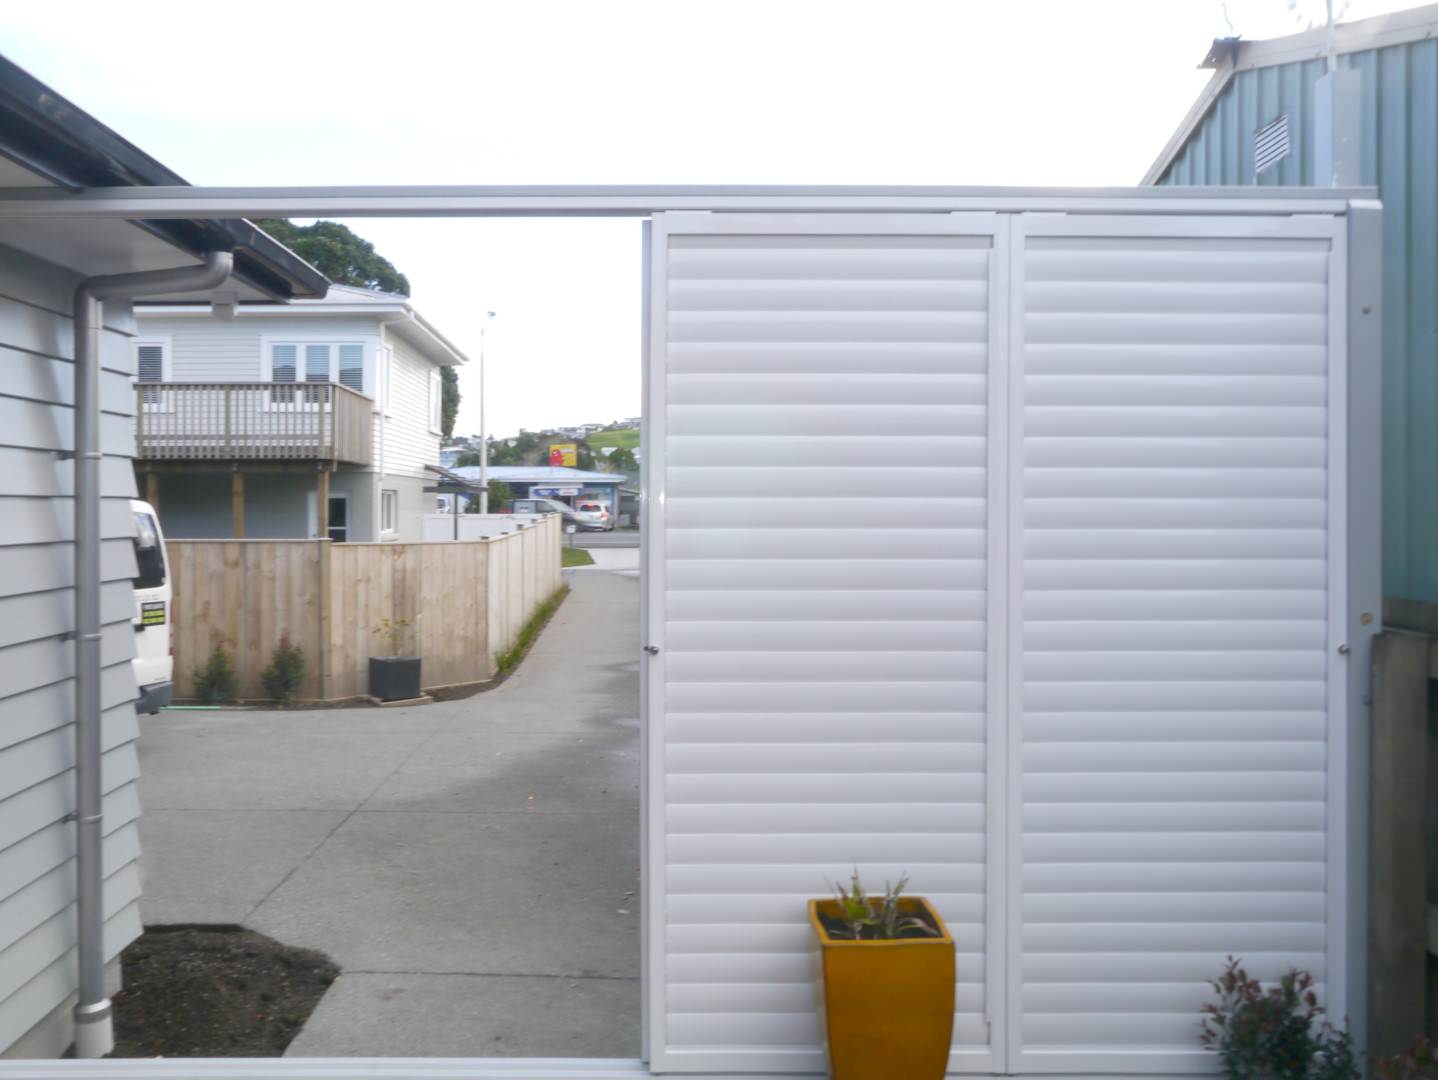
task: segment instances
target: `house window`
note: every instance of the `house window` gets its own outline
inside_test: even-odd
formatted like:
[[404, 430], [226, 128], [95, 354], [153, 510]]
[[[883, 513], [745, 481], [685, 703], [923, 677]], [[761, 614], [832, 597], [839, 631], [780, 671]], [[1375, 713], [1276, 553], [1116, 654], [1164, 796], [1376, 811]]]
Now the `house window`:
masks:
[[362, 393], [364, 388], [363, 369], [363, 346], [357, 343], [343, 343], [338, 346], [338, 382], [348, 388]]
[[[294, 342], [274, 341], [268, 345], [269, 381], [279, 383], [301, 382], [316, 384], [338, 383], [358, 392], [364, 393], [364, 345], [360, 342], [338, 342], [326, 341]], [[326, 399], [327, 391], [317, 387], [304, 391], [304, 402], [316, 403]], [[294, 401], [296, 396], [293, 391], [277, 390], [273, 394], [274, 401]]]
[[429, 408], [430, 416], [429, 425], [432, 432], [437, 433], [441, 432], [442, 390], [442, 382], [440, 373], [438, 368], [432, 368], [430, 372], [429, 385]]
[[385, 533], [393, 533], [397, 531], [398, 515], [398, 492], [394, 490], [383, 490], [381, 498], [381, 531]]

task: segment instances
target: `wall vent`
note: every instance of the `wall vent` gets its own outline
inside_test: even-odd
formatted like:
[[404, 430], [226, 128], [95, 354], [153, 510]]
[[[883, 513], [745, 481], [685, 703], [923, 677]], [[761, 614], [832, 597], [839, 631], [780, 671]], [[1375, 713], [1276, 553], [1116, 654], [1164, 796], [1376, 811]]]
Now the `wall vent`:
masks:
[[1287, 157], [1290, 151], [1289, 117], [1284, 113], [1256, 130], [1254, 137], [1254, 151], [1255, 173], [1260, 174]]

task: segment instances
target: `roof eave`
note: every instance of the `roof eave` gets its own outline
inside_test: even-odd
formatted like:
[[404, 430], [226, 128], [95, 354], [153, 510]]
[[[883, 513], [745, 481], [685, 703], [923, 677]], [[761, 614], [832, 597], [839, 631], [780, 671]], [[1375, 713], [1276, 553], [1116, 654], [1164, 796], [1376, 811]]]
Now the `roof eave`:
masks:
[[[183, 178], [4, 57], [0, 55], [0, 154], [60, 188], [76, 191], [86, 188], [187, 185]], [[235, 278], [279, 300], [324, 294], [329, 283], [323, 274], [248, 221], [173, 220], [135, 220], [134, 225], [192, 255], [202, 256], [219, 249], [235, 253]]]

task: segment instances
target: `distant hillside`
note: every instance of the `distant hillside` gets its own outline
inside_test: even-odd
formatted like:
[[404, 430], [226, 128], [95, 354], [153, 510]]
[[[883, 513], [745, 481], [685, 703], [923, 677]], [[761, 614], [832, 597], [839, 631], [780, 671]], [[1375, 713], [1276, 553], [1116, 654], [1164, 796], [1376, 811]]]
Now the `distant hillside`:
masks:
[[640, 431], [637, 427], [616, 430], [593, 432], [586, 440], [590, 448], [597, 451], [605, 447], [612, 446], [632, 450], [638, 449], [640, 441]]

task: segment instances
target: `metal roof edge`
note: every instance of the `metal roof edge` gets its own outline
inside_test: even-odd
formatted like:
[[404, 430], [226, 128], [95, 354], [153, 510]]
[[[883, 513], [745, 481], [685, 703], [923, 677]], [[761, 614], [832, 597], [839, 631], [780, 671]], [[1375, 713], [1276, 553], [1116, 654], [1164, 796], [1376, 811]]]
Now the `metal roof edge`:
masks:
[[1216, 68], [1212, 76], [1140, 182], [1140, 186], [1153, 186], [1187, 143], [1214, 103], [1233, 78], [1235, 71], [1231, 55], [1224, 66]]
[[[1323, 58], [1327, 55], [1328, 41], [1326, 25], [1282, 37], [1251, 41], [1215, 38], [1204, 63], [1216, 60], [1215, 73], [1140, 181], [1143, 186], [1154, 186], [1176, 159], [1223, 90], [1238, 72], [1276, 66], [1298, 61]], [[1438, 3], [1336, 24], [1334, 31], [1334, 45], [1337, 54], [1348, 54], [1421, 40], [1438, 35]]]
[[[66, 190], [131, 186], [148, 187], [188, 186], [186, 181], [178, 174], [0, 54], [0, 155]], [[232, 250], [235, 255], [235, 276], [258, 290], [281, 299], [324, 293], [329, 280], [288, 248], [246, 220], [179, 220], [133, 220], [133, 224], [184, 252], [200, 257], [213, 250]]]
[[[1422, 6], [1337, 24], [1334, 29], [1334, 44], [1337, 54], [1346, 54], [1420, 40], [1438, 34], [1438, 2]], [[1327, 27], [1320, 26], [1295, 34], [1277, 38], [1239, 42], [1234, 68], [1238, 71], [1274, 66], [1300, 60], [1324, 58], [1327, 54]]]

